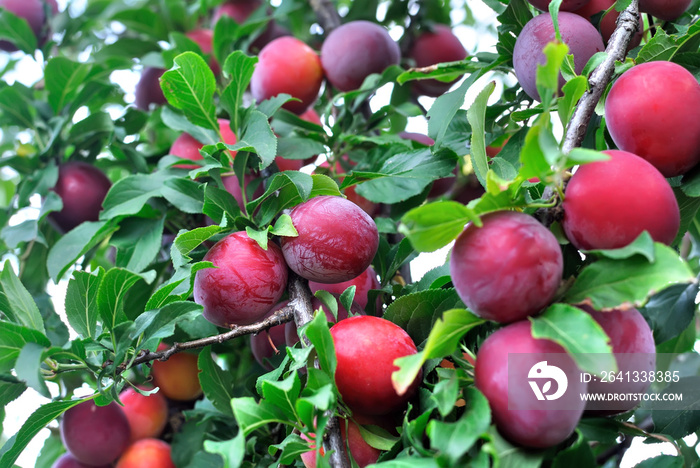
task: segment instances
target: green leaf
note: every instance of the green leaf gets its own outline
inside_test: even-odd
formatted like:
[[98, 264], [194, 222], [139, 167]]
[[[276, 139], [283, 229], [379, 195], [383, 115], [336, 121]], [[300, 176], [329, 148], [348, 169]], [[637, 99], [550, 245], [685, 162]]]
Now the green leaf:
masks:
[[153, 219], [145, 218], [127, 218], [120, 223], [120, 229], [111, 237], [111, 244], [118, 248], [115, 265], [137, 273], [141, 272], [147, 268], [156, 257], [161, 248], [163, 233], [164, 218]]
[[199, 54], [189, 51], [175, 57], [173, 68], [165, 72], [161, 78], [161, 87], [166, 98], [173, 107], [180, 109], [191, 122], [207, 129], [219, 130], [219, 126], [216, 118], [214, 100], [214, 94], [216, 90], [216, 80], [210, 68]]
[[246, 114], [243, 123], [243, 127], [240, 139], [235, 145], [229, 147], [230, 149], [240, 151], [250, 151], [254, 152], [260, 157], [261, 161], [259, 168], [261, 170], [267, 167], [273, 162], [277, 152], [277, 139], [271, 127], [267, 116], [258, 110], [249, 110]]
[[101, 221], [99, 222], [85, 222], [73, 229], [58, 240], [49, 251], [47, 261], [47, 266], [49, 274], [56, 283], [72, 265], [82, 256], [105, 239], [117, 229], [114, 222]]
[[407, 237], [411, 242], [415, 250], [419, 252], [432, 252], [447, 245], [461, 233], [468, 222], [473, 221], [479, 224], [478, 217], [471, 209], [460, 203], [452, 201], [437, 201], [420, 206], [411, 210], [402, 217], [399, 227], [399, 232]]
[[3, 7], [0, 11], [0, 38], [4, 39], [15, 45], [18, 49], [28, 54], [33, 54], [37, 47], [37, 38], [26, 19], [19, 17], [7, 9]]
[[201, 350], [198, 357], [199, 379], [203, 391], [205, 395], [219, 411], [227, 415], [234, 415], [231, 404], [234, 396], [234, 381], [231, 373], [225, 371], [217, 365], [212, 356], [211, 346], [208, 346]]
[[57, 401], [48, 403], [41, 406], [29, 416], [16, 435], [9, 439], [1, 449], [0, 466], [5, 467], [11, 467], [33, 438], [47, 425], [67, 410], [87, 400], [71, 400], [69, 401]]
[[483, 73], [486, 69], [482, 69], [481, 71], [470, 74], [462, 83], [459, 87], [452, 91], [446, 93], [437, 98], [427, 113], [428, 123], [428, 134], [435, 142], [436, 147], [440, 147], [450, 124], [454, 116], [464, 103], [466, 92], [470, 87]]
[[482, 449], [492, 455], [499, 468], [539, 468], [544, 460], [545, 453], [541, 451], [527, 449], [513, 445], [500, 435], [494, 425], [489, 430], [490, 442], [484, 445]]
[[31, 295], [24, 286], [16, 275], [12, 266], [8, 259], [0, 272], [0, 310], [6, 315], [8, 319], [16, 323], [35, 329], [42, 333], [45, 332], [44, 324], [39, 310]]
[[286, 422], [280, 410], [275, 406], [263, 400], [258, 403], [251, 397], [232, 398], [231, 404], [235, 418], [243, 434], [247, 435], [258, 428], [271, 423], [282, 423]]
[[428, 338], [424, 349], [418, 353], [397, 359], [395, 363], [400, 369], [392, 373], [392, 384], [399, 395], [404, 394], [419, 374], [423, 364], [429, 359], [440, 358], [451, 354], [458, 349], [461, 338], [471, 329], [486, 322], [484, 320], [463, 309], [454, 309], [446, 312], [435, 323]]
[[617, 372], [617, 362], [613, 354], [609, 338], [600, 325], [587, 313], [581, 309], [566, 304], [554, 303], [543, 314], [531, 319], [532, 325], [532, 334], [534, 338], [548, 339], [561, 345], [575, 361], [579, 368], [587, 372], [599, 375], [602, 371]]
[[204, 440], [204, 448], [207, 452], [220, 455], [224, 462], [223, 468], [236, 468], [240, 467], [245, 456], [245, 437], [242, 431], [237, 434], [237, 436], [230, 440], [218, 442], [210, 440]]
[[699, 430], [700, 430], [700, 376], [683, 377], [677, 382], [673, 382], [660, 392], [663, 394], [678, 394], [683, 395], [682, 404], [680, 400], [673, 403], [675, 409], [669, 410], [652, 410], [651, 415], [654, 425], [654, 432], [667, 435], [674, 439], [680, 439]]
[[3, 321], [0, 324], [0, 373], [8, 372], [14, 368], [15, 362], [21, 351], [27, 343], [35, 343], [43, 347], [50, 347], [51, 343], [45, 335], [37, 330]]
[[291, 217], [287, 214], [282, 214], [277, 220], [271, 230], [269, 231], [271, 235], [286, 237], [298, 237], [299, 234], [293, 224]]
[[696, 306], [695, 301], [699, 291], [699, 286], [696, 282], [690, 285], [682, 284], [673, 285], [652, 296], [644, 307], [639, 309], [649, 324], [654, 334], [655, 343], [662, 343], [680, 335], [688, 326], [695, 316]]
[[572, 304], [587, 303], [597, 310], [613, 308], [626, 304], [637, 306], [643, 305], [648, 297], [674, 283], [687, 283], [692, 281], [694, 276], [687, 264], [682, 260], [674, 250], [660, 243], [655, 243], [654, 254], [656, 261], [650, 264], [647, 259], [639, 255], [621, 260], [603, 258], [583, 268], [573, 286], [567, 292], [564, 297], [564, 301]]
[[[33, 109], [29, 100], [14, 86], [8, 86], [0, 91], [0, 110], [4, 119], [3, 124], [13, 124], [23, 128], [34, 128], [34, 120], [32, 114]], [[5, 14], [6, 10], [0, 10], [0, 24], [2, 20], [1, 16]], [[7, 206], [3, 203], [0, 203], [0, 206]]]
[[202, 243], [221, 231], [219, 226], [214, 225], [198, 228], [179, 233], [172, 245], [171, 252], [174, 267], [178, 269], [192, 259], [187, 255]]
[[132, 215], [140, 212], [150, 198], [162, 196], [163, 188], [167, 180], [177, 177], [176, 171], [159, 171], [149, 174], [137, 174], [129, 176], [119, 180], [112, 186], [103, 203], [103, 210], [100, 214], [100, 220], [106, 220], [121, 215]]
[[536, 76], [536, 85], [542, 106], [545, 110], [549, 110], [553, 100], [559, 90], [559, 78], [562, 65], [565, 57], [569, 51], [569, 47], [565, 43], [556, 41], [548, 43], [544, 48], [543, 52], [546, 58], [546, 63], [543, 65], [537, 65]]
[[123, 308], [125, 296], [129, 290], [141, 277], [127, 270], [116, 268], [112, 268], [105, 273], [103, 278], [98, 287], [97, 303], [103, 325], [108, 330], [112, 330], [118, 325], [127, 321]]
[[557, 109], [560, 120], [565, 128], [568, 123], [571, 116], [576, 105], [587, 89], [588, 87], [588, 82], [585, 76], [577, 76], [565, 83], [562, 89], [563, 95], [559, 100]]
[[206, 184], [204, 196], [204, 203], [202, 207], [202, 213], [208, 216], [218, 224], [222, 221], [224, 214], [227, 216], [227, 225], [240, 215], [240, 208], [237, 202], [231, 193], [212, 184]]
[[84, 63], [74, 62], [67, 58], [63, 57], [53, 57], [47, 62], [44, 73], [45, 83], [48, 93], [48, 101], [53, 109], [55, 114], [59, 114], [65, 106], [72, 103], [77, 95], [79, 89], [85, 82], [90, 71], [90, 65]]
[[314, 319], [310, 322], [306, 328], [306, 336], [313, 345], [316, 350], [320, 364], [322, 370], [332, 376], [336, 375], [335, 374], [337, 363], [334, 343], [328, 327], [326, 315], [321, 309], [315, 313]]
[[243, 101], [243, 96], [248, 86], [257, 62], [257, 57], [252, 57], [245, 55], [241, 50], [236, 50], [227, 57], [224, 63], [223, 72], [230, 77], [230, 82], [224, 89], [221, 96], [221, 101], [222, 105], [228, 112], [231, 118], [231, 126], [236, 135], [240, 135], [241, 123], [240, 109]]
[[652, 264], [655, 260], [655, 247], [654, 242], [650, 235], [647, 231], [643, 231], [633, 242], [624, 247], [617, 249], [583, 251], [587, 254], [592, 254], [614, 260], [620, 260], [631, 257], [635, 255], [642, 255]]
[[678, 46], [672, 36], [667, 35], [662, 28], [656, 28], [656, 32], [652, 38], [646, 42], [636, 57], [636, 63], [640, 64], [641, 63], [655, 61], [666, 61], [670, 59], [676, 51]]
[[286, 378], [281, 381], [264, 380], [261, 384], [261, 392], [264, 399], [269, 403], [279, 408], [288, 420], [297, 420], [295, 404], [301, 393], [301, 381], [297, 372], [291, 372]]
[[201, 185], [195, 181], [179, 178], [166, 180], [161, 192], [163, 197], [174, 206], [185, 213], [198, 214], [202, 212], [204, 200], [204, 195], [201, 189]]
[[485, 122], [488, 99], [495, 89], [496, 83], [492, 81], [479, 93], [474, 102], [467, 111], [467, 119], [472, 128], [472, 134], [470, 151], [472, 164], [474, 168], [474, 171], [482, 186], [486, 186], [486, 174], [488, 171], [488, 157], [486, 153], [485, 130]]
[[166, 338], [173, 335], [176, 325], [193, 319], [201, 315], [202, 306], [191, 301], [180, 301], [168, 303], [161, 308], [154, 310], [150, 310], [139, 315], [134, 322], [134, 327], [130, 334], [130, 338], [133, 340], [142, 335], [142, 342], [160, 338]]
[[552, 468], [585, 468], [596, 465], [594, 454], [588, 441], [577, 431], [578, 436], [575, 443], [558, 453], [554, 459]]
[[434, 419], [429, 422], [427, 428], [427, 434], [431, 442], [431, 447], [446, 455], [454, 464], [470, 450], [479, 438], [488, 431], [490, 425], [491, 413], [488, 402], [484, 396], [476, 388], [470, 387], [465, 389], [466, 410], [456, 422], [449, 423]]
[[24, 393], [27, 388], [26, 384], [12, 375], [4, 374], [0, 374], [0, 405], [4, 407]]
[[19, 354], [15, 363], [15, 369], [17, 377], [25, 382], [30, 387], [46, 398], [51, 398], [51, 395], [41, 374], [41, 364], [43, 360], [43, 354], [46, 347], [33, 342], [29, 342], [24, 345]]
[[74, 272], [73, 277], [69, 282], [67, 287], [65, 303], [65, 310], [69, 324], [79, 334], [84, 337], [94, 337], [96, 332], [97, 320], [99, 316], [99, 309], [97, 305], [97, 297], [99, 286], [105, 272], [100, 267], [95, 274], [82, 271], [78, 271]]
[[648, 458], [644, 460], [635, 466], [635, 468], [683, 468], [686, 464], [684, 458], [681, 456], [659, 455], [654, 457]]

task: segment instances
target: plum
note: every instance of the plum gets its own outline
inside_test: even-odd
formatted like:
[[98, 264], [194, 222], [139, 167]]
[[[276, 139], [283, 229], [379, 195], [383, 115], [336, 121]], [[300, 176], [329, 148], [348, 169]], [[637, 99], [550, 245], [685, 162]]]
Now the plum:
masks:
[[483, 227], [470, 223], [456, 240], [450, 259], [450, 272], [453, 283], [460, 297], [470, 310], [481, 317], [503, 323], [513, 322], [537, 313], [552, 301], [560, 283], [563, 271], [563, 256], [559, 245], [554, 235], [531, 216], [517, 212], [500, 211], [488, 214], [482, 218]]
[[631, 153], [617, 150], [603, 151], [612, 158], [583, 165], [572, 176], [566, 188], [563, 205], [564, 215], [562, 226], [567, 237], [576, 248], [585, 250], [596, 249], [614, 249], [626, 246], [646, 230], [655, 241], [670, 244], [674, 239], [680, 227], [680, 211], [673, 190], [660, 172], [645, 160]]
[[283, 237], [281, 244], [282, 252], [289, 267], [301, 277], [321, 283], [336, 283], [350, 280], [358, 276], [368, 268], [377, 250], [379, 243], [378, 230], [372, 218], [355, 204], [345, 198], [330, 196], [319, 196], [296, 206], [290, 213], [293, 223], [299, 235], [295, 237]]
[[[454, 34], [449, 26], [438, 24], [430, 31], [425, 31], [418, 35], [408, 55], [415, 61], [416, 67], [421, 68], [444, 62], [453, 62], [465, 59], [468, 55], [466, 50], [460, 41]], [[457, 79], [447, 82], [434, 79], [420, 80], [414, 82], [414, 89], [420, 94], [433, 97], [439, 96], [450, 89]]]
[[150, 438], [148, 439], [142, 439], [135, 442], [129, 446], [116, 464], [116, 468], [176, 468], [171, 456], [171, 448], [169, 444], [159, 439]]
[[[159, 392], [169, 399], [177, 401], [191, 401], [201, 396], [202, 391], [198, 376], [199, 372], [197, 355], [184, 352], [179, 352], [172, 355], [165, 361], [153, 360], [151, 373], [155, 385], [160, 388]], [[170, 347], [164, 343], [160, 343], [156, 351], [162, 351]]]
[[[168, 154], [184, 159], [188, 159], [194, 161], [199, 161], [204, 159], [199, 150], [205, 145], [187, 133], [182, 133], [173, 143]], [[230, 122], [225, 119], [218, 119], [220, 132], [224, 143], [231, 145], [235, 144], [237, 140], [235, 135], [230, 126]], [[197, 164], [177, 164], [172, 167], [187, 169], [195, 169], [201, 166]], [[231, 152], [231, 157], [235, 157], [236, 152]]]
[[639, 0], [639, 11], [650, 14], [653, 16], [665, 21], [673, 21], [682, 15], [687, 10], [691, 3], [691, 0]]
[[130, 387], [120, 393], [119, 398], [124, 405], [122, 408], [128, 420], [131, 431], [131, 440], [134, 441], [139, 439], [159, 437], [167, 423], [168, 417], [168, 407], [166, 399], [161, 392], [152, 393], [149, 395], [144, 395], [140, 393], [133, 388]]
[[[46, 11], [48, 10], [54, 14], [58, 13], [58, 6], [55, 0], [0, 0], [0, 8], [8, 11], [20, 18], [25, 19], [37, 39], [39, 46], [43, 45], [48, 35]], [[0, 50], [11, 52], [18, 50], [15, 44], [3, 39], [0, 43]]]
[[154, 67], [144, 67], [141, 74], [135, 90], [135, 104], [137, 108], [145, 111], [149, 110], [151, 104], [158, 106], [165, 104], [167, 101], [160, 85], [160, 78], [166, 70], [162, 68]]
[[[588, 19], [592, 23], [594, 15], [608, 10], [615, 2], [615, 0], [590, 0], [587, 4], [572, 12]], [[613, 9], [600, 19], [598, 27], [606, 45], [616, 27], [618, 18], [620, 13]], [[641, 16], [638, 16], [639, 28], [632, 37], [628, 45], [627, 51], [639, 45], [643, 35], [643, 24]]]
[[[583, 7], [591, 0], [563, 0], [560, 7], [560, 11], [573, 11]], [[548, 11], [549, 5], [551, 2], [551, 0], [527, 0], [530, 4], [542, 11]]]

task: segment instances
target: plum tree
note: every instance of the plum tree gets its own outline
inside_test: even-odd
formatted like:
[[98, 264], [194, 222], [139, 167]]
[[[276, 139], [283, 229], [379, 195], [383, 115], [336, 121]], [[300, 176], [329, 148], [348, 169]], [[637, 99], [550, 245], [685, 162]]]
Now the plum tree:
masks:
[[321, 196], [309, 200], [295, 207], [290, 214], [293, 223], [298, 233], [298, 237], [282, 237], [281, 247], [284, 258], [291, 269], [303, 278], [321, 283], [336, 283], [350, 280], [358, 276], [368, 268], [377, 250], [379, 241], [377, 228], [372, 218], [351, 201], [339, 197]]
[[[579, 249], [614, 249], [626, 246], [639, 236], [643, 231], [647, 231], [655, 241], [670, 244], [676, 236], [680, 223], [680, 213], [677, 200], [669, 184], [660, 172], [645, 160], [631, 153], [617, 150], [608, 150], [603, 152], [610, 156], [609, 160], [595, 162], [582, 166], [572, 177], [567, 186], [563, 205], [564, 215], [562, 226], [568, 239]], [[620, 192], [618, 183], [624, 179], [625, 190]]]
[[160, 86], [160, 78], [166, 70], [162, 68], [152, 67], [143, 67], [141, 74], [135, 90], [135, 104], [137, 108], [146, 111], [150, 108], [151, 104], [158, 106], [165, 104], [167, 101]]
[[700, 85], [694, 76], [683, 67], [671, 62], [657, 61], [636, 65], [621, 75], [613, 84], [605, 102], [606, 121], [611, 137], [620, 150], [631, 152], [647, 160], [666, 177], [674, 177], [685, 173], [700, 162], [700, 121], [697, 117], [700, 106]]
[[149, 395], [145, 395], [130, 387], [120, 393], [119, 398], [123, 405], [122, 409], [129, 422], [132, 441], [147, 438], [159, 437], [166, 425], [168, 420], [168, 408], [167, 401], [160, 392], [153, 393]]
[[58, 458], [54, 463], [51, 468], [110, 468], [112, 465], [106, 464], [98, 466], [85, 464], [79, 461], [73, 456], [69, 453], [65, 453]]
[[340, 321], [330, 328], [336, 352], [337, 366], [335, 377], [336, 384], [344, 402], [355, 412], [365, 415], [384, 415], [403, 410], [410, 399], [416, 394], [420, 380], [419, 376], [403, 395], [398, 395], [391, 382], [391, 373], [398, 368], [394, 364], [395, 359], [416, 353], [417, 349], [409, 335], [400, 327], [385, 319], [372, 316], [357, 316]]
[[[152, 366], [151, 373], [154, 383], [159, 389], [159, 393], [162, 392], [163, 396], [176, 401], [188, 401], [201, 397], [202, 391], [198, 376], [199, 372], [197, 355], [184, 352], [179, 352], [171, 356], [165, 361], [155, 361]], [[162, 351], [168, 348], [168, 344], [162, 343], [158, 346], [157, 351]]]
[[50, 218], [62, 231], [69, 231], [86, 221], [97, 221], [102, 208], [102, 204], [111, 186], [111, 182], [104, 173], [93, 165], [83, 161], [69, 161], [59, 166], [58, 177], [56, 184], [52, 189], [61, 199], [64, 206], [60, 211], [50, 213]]
[[380, 284], [377, 278], [377, 274], [370, 265], [366, 270], [356, 277], [350, 280], [338, 283], [326, 284], [313, 281], [309, 281], [309, 286], [313, 294], [319, 290], [324, 290], [337, 295], [342, 294], [348, 287], [355, 286], [356, 288], [354, 298], [354, 302], [364, 309], [367, 305], [369, 300], [368, 295], [369, 291], [375, 289], [380, 289]]
[[262, 318], [280, 299], [285, 290], [287, 282], [287, 266], [281, 250], [275, 243], [270, 242], [266, 251], [244, 232], [240, 231], [231, 234], [219, 241], [208, 251], [203, 260], [212, 262], [215, 267], [198, 271], [194, 281], [194, 300], [203, 306], [203, 314], [205, 318], [216, 325], [224, 327], [254, 323]]
[[639, 8], [641, 12], [647, 13], [665, 21], [672, 21], [678, 18], [687, 10], [691, 3], [691, 0], [639, 0]]
[[[524, 91], [533, 99], [540, 100], [536, 85], [536, 72], [538, 64], [543, 65], [546, 60], [543, 50], [547, 43], [556, 39], [552, 19], [549, 13], [543, 13], [531, 19], [523, 28], [517, 38], [513, 52], [513, 64], [517, 78]], [[570, 12], [560, 12], [558, 18], [560, 31], [563, 42], [569, 47], [569, 53], [573, 54], [576, 73], [581, 73], [585, 65], [594, 54], [605, 49], [601, 35], [592, 24], [580, 16]], [[560, 90], [564, 83], [564, 78], [560, 75]]]
[[159, 439], [148, 438], [139, 440], [131, 444], [125, 451], [116, 464], [116, 468], [176, 468], [171, 456], [171, 448], [169, 444]]
[[[203, 159], [200, 149], [205, 145], [187, 133], [182, 133], [173, 143], [168, 154], [184, 159], [195, 161], [199, 161]], [[230, 120], [218, 118], [219, 129], [223, 142], [229, 145], [235, 144], [237, 140], [235, 134], [230, 127]], [[195, 169], [201, 166], [197, 164], [177, 164], [173, 167], [185, 169]], [[231, 157], [235, 157], [236, 152], [231, 152]]]
[[[560, 11], [566, 11], [570, 12], [576, 10], [585, 6], [592, 0], [563, 0], [560, 6]], [[544, 11], [548, 11], [549, 5], [551, 2], [551, 0], [528, 0], [529, 3], [540, 10]]]
[[305, 113], [317, 98], [323, 81], [323, 72], [320, 59], [316, 52], [303, 42], [291, 36], [286, 36], [275, 39], [262, 48], [258, 56], [259, 60], [255, 67], [251, 80], [250, 87], [252, 95], [258, 102], [286, 93], [297, 99], [283, 104], [284, 108], [298, 114]]
[[[48, 11], [54, 14], [58, 13], [58, 6], [55, 0], [0, 0], [0, 9], [6, 10], [23, 19], [27, 22], [34, 34], [40, 46], [45, 42], [48, 32], [46, 12]], [[3, 39], [0, 43], [0, 50], [9, 51], [14, 51], [18, 50], [15, 44]]]
[[483, 227], [470, 223], [456, 240], [450, 259], [450, 277], [460, 297], [472, 312], [484, 318], [503, 323], [513, 322], [537, 313], [551, 302], [561, 282], [563, 269], [563, 256], [557, 240], [550, 231], [530, 216], [521, 213], [504, 211], [486, 215], [482, 219]]
[[[561, 346], [549, 340], [532, 338], [530, 321], [520, 321], [499, 329], [484, 341], [477, 354], [474, 375], [475, 386], [488, 398], [494, 423], [502, 434], [514, 443], [533, 448], [544, 448], [553, 446], [566, 440], [573, 432], [584, 411], [585, 403], [579, 395], [586, 392], [587, 386], [579, 377], [579, 369]], [[543, 409], [530, 407], [527, 403], [534, 397], [527, 387], [528, 374], [532, 366], [541, 361], [552, 361], [554, 353], [559, 354], [555, 364], [566, 374], [568, 381], [567, 394], [574, 397], [566, 399], [566, 409]], [[519, 353], [522, 357], [517, 366], [509, 366], [509, 355]], [[509, 393], [509, 379], [519, 385], [519, 391]]]
[[[459, 39], [454, 34], [448, 25], [437, 24], [430, 30], [422, 32], [416, 39], [409, 53], [409, 57], [415, 61], [416, 67], [426, 67], [444, 62], [452, 62], [465, 59], [468, 55], [466, 50]], [[414, 86], [417, 92], [424, 95], [435, 97], [439, 96], [446, 92], [457, 80], [446, 82], [432, 79], [417, 81]]]
[[[588, 393], [612, 393], [616, 394], [645, 393], [651, 384], [650, 378], [627, 379], [627, 375], [647, 376], [656, 369], [656, 347], [651, 329], [640, 312], [636, 309], [632, 308], [628, 310], [616, 309], [609, 311], [601, 312], [584, 305], [580, 307], [591, 315], [602, 328], [610, 338], [610, 342], [618, 367], [618, 371], [623, 379], [609, 379], [605, 383], [599, 378], [588, 383]], [[633, 408], [638, 403], [633, 400], [625, 401], [599, 402], [590, 401], [585, 409], [588, 413], [592, 408], [595, 415], [603, 414], [608, 415], [624, 412]]]
[[73, 407], [64, 413], [60, 426], [61, 438], [65, 447], [76, 459], [85, 464], [94, 466], [109, 464], [118, 458], [129, 444], [130, 436], [129, 422], [122, 409], [116, 402], [112, 402], [105, 406], [97, 406], [93, 400], [88, 400]]
[[348, 91], [359, 88], [367, 76], [374, 73], [381, 73], [388, 67], [399, 63], [401, 56], [399, 46], [391, 37], [385, 28], [369, 21], [359, 20], [346, 23], [333, 30], [324, 40], [321, 50], [321, 59], [323, 70], [327, 79], [333, 86], [341, 91]]
[[[573, 13], [577, 14], [593, 22], [595, 15], [608, 10], [615, 4], [614, 0], [591, 0], [580, 8], [573, 11]], [[620, 14], [614, 8], [599, 18], [598, 26], [605, 44], [607, 44], [615, 28]], [[638, 46], [641, 42], [643, 35], [643, 24], [641, 16], [638, 16], [639, 28], [632, 37], [627, 48], [629, 50]]]

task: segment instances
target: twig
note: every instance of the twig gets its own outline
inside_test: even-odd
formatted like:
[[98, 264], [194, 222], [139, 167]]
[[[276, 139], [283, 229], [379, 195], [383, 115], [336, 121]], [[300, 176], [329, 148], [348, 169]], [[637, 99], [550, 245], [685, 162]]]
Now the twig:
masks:
[[341, 25], [341, 19], [332, 1], [333, 0], [309, 0], [310, 5], [314, 11], [326, 35], [331, 31]]

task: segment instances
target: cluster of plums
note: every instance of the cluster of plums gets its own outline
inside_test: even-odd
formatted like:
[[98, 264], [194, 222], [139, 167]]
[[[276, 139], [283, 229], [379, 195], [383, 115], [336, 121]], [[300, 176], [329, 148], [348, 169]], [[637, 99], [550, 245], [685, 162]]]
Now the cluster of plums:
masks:
[[[609, 159], [583, 165], [574, 173], [565, 189], [562, 226], [567, 239], [581, 251], [624, 248], [646, 230], [655, 241], [670, 245], [678, 235], [681, 211], [667, 177], [681, 176], [700, 163], [700, 85], [693, 75], [679, 65], [670, 62], [656, 61], [633, 66], [614, 82], [605, 101], [605, 116], [610, 135], [619, 149], [603, 151]], [[567, 410], [512, 410], [520, 401], [509, 402], [508, 384], [509, 372], [517, 374], [524, 386], [530, 366], [543, 360], [546, 353], [564, 353], [565, 349], [550, 340], [533, 338], [528, 318], [542, 312], [555, 298], [562, 281], [563, 259], [561, 248], [553, 234], [531, 216], [517, 212], [495, 212], [481, 217], [482, 227], [470, 223], [456, 240], [450, 259], [450, 274], [458, 294], [471, 311], [482, 317], [506, 325], [486, 339], [477, 352], [474, 382], [490, 402], [494, 423], [505, 436], [515, 443], [534, 448], [550, 447], [566, 440], [573, 432], [587, 406], [580, 398]], [[587, 306], [580, 306], [606, 331], [620, 370], [652, 371], [655, 367], [655, 346], [651, 330], [636, 308], [596, 311]], [[613, 1], [564, 0], [559, 18], [562, 37], [571, 49], [578, 73], [595, 52], [603, 51], [603, 40], [597, 30], [585, 19], [609, 8]], [[515, 70], [522, 87], [534, 100], [539, 98], [535, 84], [536, 66], [544, 62], [543, 47], [555, 37], [551, 16], [543, 12], [526, 24], [517, 40], [514, 53]], [[569, 358], [562, 366], [569, 377], [570, 391], [576, 395], [588, 392], [637, 393], [646, 391], [648, 384], [582, 382], [575, 362]], [[527, 353], [532, 362], [521, 369], [508, 369], [508, 354]], [[658, 16], [665, 19], [674, 19], [688, 7], [685, 0]], [[634, 402], [625, 406], [588, 412], [600, 415], [613, 414], [633, 408]], [[640, 9], [656, 15], [652, 2], [640, 2]], [[546, 10], [549, 1], [532, 1], [533, 6]], [[524, 401], [531, 395], [515, 392], [509, 396]]]
[[[56, 461], [51, 468], [86, 468], [95, 467], [104, 468], [114, 466], [118, 468], [174, 468], [170, 445], [160, 438], [168, 422], [169, 414], [168, 401], [188, 401], [199, 397], [202, 392], [198, 378], [197, 355], [183, 353], [173, 354], [167, 361], [155, 361], [152, 366], [153, 384], [159, 388], [157, 393], [144, 394], [130, 386], [118, 396], [123, 406], [113, 401], [105, 406], [99, 406], [91, 399], [76, 405], [64, 413], [60, 425], [61, 437], [67, 452]], [[168, 347], [164, 344], [160, 344], [159, 351]]]

